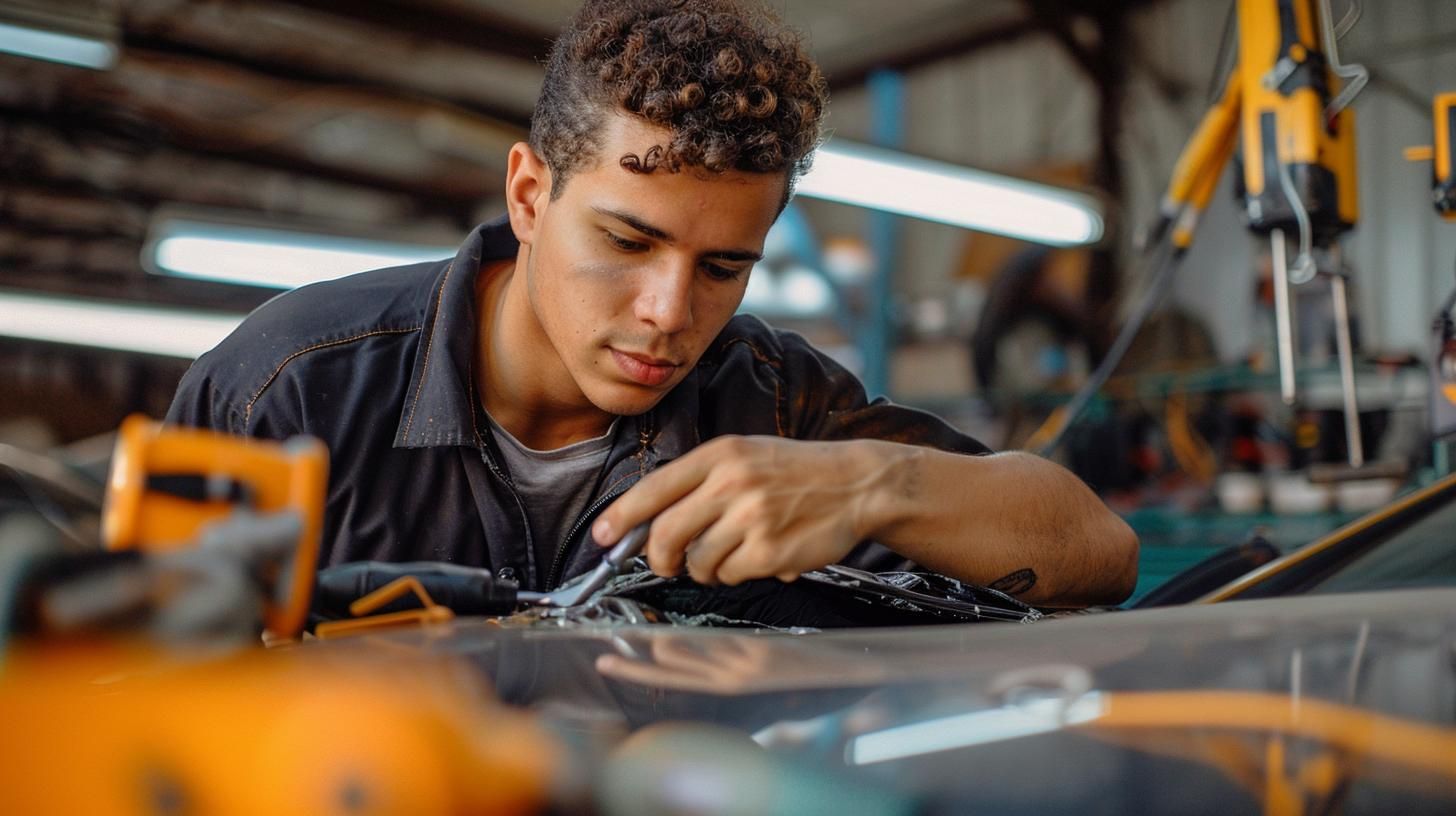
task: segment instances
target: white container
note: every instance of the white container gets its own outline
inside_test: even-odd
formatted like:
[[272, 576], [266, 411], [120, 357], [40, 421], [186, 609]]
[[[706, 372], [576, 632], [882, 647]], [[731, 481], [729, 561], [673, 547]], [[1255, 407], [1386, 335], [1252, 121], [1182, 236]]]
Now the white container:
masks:
[[1329, 485], [1312, 483], [1304, 473], [1281, 472], [1270, 474], [1268, 481], [1268, 490], [1270, 506], [1273, 512], [1280, 515], [1292, 515], [1313, 514], [1325, 511], [1330, 507], [1333, 497], [1333, 491]]
[[1383, 506], [1392, 500], [1399, 488], [1399, 481], [1392, 479], [1366, 479], [1341, 482], [1335, 486], [1335, 499], [1337, 508], [1344, 512], [1368, 512]]
[[1224, 512], [1235, 514], [1246, 514], [1257, 513], [1262, 509], [1264, 500], [1264, 487], [1262, 478], [1255, 474], [1239, 472], [1229, 472], [1220, 475], [1215, 482], [1215, 493]]

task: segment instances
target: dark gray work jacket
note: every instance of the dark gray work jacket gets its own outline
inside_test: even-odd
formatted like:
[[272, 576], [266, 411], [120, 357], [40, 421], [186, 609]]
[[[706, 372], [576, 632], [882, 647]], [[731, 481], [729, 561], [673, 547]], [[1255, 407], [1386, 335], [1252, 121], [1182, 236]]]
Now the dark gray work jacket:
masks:
[[[365, 560], [439, 560], [487, 567], [532, 589], [546, 590], [594, 566], [602, 554], [588, 534], [593, 518], [647, 472], [717, 435], [760, 434], [815, 440], [879, 438], [971, 454], [987, 453], [987, 447], [928, 414], [880, 399], [870, 402], [857, 378], [795, 334], [774, 329], [746, 314], [732, 319], [686, 378], [649, 412], [623, 420], [588, 508], [558, 545], [552, 563], [537, 563], [526, 514], [491, 434], [484, 433], [474, 365], [474, 283], [482, 262], [516, 256], [517, 243], [504, 218], [473, 230], [453, 260], [382, 269], [304, 287], [273, 299], [252, 313], [231, 336], [197, 360], [182, 379], [167, 421], [274, 440], [305, 433], [323, 440], [330, 452], [330, 479], [319, 565]], [[844, 563], [870, 570], [897, 569], [906, 562], [877, 544], [865, 542]]]

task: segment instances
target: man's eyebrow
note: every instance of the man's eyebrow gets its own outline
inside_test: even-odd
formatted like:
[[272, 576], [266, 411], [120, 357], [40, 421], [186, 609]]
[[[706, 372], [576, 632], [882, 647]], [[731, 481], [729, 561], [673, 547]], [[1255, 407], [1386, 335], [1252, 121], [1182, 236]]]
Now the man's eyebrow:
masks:
[[593, 206], [593, 210], [602, 215], [619, 220], [641, 233], [646, 235], [669, 243], [675, 240], [667, 232], [651, 225], [628, 213], [601, 207]]
[[[669, 233], [645, 222], [632, 214], [603, 207], [593, 206], [593, 210], [601, 215], [619, 220], [642, 234], [671, 244], [674, 239]], [[704, 257], [713, 257], [731, 261], [746, 261], [756, 263], [763, 259], [762, 253], [743, 249], [721, 249], [704, 252]]]
[[756, 263], [763, 259], [762, 253], [754, 252], [746, 250], [737, 250], [725, 249], [723, 250], [711, 250], [704, 254], [705, 256], [717, 258], [730, 261], [746, 261]]

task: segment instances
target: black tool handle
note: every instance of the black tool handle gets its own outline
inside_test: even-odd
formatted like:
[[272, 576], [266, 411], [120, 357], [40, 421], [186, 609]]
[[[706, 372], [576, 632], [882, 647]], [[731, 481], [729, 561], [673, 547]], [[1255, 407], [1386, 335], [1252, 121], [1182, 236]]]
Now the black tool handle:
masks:
[[[418, 579], [434, 602], [462, 615], [510, 615], [516, 608], [518, 585], [513, 582], [495, 578], [489, 570], [439, 562], [417, 562], [395, 563], [370, 561], [349, 563], [325, 568], [318, 572], [312, 607], [313, 616], [320, 621], [350, 618], [349, 606], [358, 599], [402, 577], [412, 576]], [[379, 613], [419, 608], [420, 602], [412, 595], [406, 595], [380, 609]]]

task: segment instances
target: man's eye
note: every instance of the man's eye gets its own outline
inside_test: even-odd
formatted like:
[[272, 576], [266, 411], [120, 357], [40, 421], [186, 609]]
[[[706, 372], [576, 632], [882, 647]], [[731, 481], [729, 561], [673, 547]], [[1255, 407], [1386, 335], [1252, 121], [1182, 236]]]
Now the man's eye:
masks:
[[713, 264], [703, 264], [703, 268], [710, 278], [719, 281], [725, 281], [737, 280], [743, 275], [746, 270], [724, 267]]
[[627, 239], [608, 231], [604, 233], [607, 241], [619, 250], [628, 251], [638, 251], [646, 248], [645, 244]]

